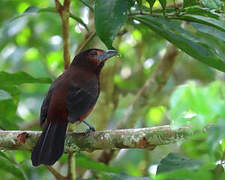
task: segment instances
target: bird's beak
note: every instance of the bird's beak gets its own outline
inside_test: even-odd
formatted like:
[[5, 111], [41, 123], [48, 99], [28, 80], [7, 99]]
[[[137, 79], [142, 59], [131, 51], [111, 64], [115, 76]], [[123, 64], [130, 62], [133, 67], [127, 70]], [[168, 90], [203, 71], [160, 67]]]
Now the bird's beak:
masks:
[[99, 60], [100, 62], [104, 62], [106, 60], [112, 57], [118, 53], [116, 50], [107, 50], [105, 51], [104, 51], [102, 55], [99, 56]]

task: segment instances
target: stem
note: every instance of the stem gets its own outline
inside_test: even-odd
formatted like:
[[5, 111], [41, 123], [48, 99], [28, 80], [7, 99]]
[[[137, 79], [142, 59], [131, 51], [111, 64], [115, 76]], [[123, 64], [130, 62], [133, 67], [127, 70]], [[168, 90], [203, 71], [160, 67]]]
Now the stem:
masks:
[[62, 6], [58, 0], [55, 0], [56, 8], [61, 18], [62, 24], [62, 29], [63, 45], [63, 49], [64, 65], [64, 69], [67, 70], [70, 64], [70, 51], [69, 34], [69, 20], [70, 14], [69, 10], [70, 4], [70, 0], [64, 0], [64, 4]]
[[57, 180], [66, 180], [67, 178], [63, 176], [59, 173], [52, 167], [50, 166], [46, 166], [46, 167], [53, 175]]
[[68, 156], [68, 163], [67, 176], [68, 180], [75, 180], [76, 179], [76, 175], [75, 162], [75, 157], [74, 153], [69, 153]]
[[69, 36], [69, 12], [65, 11], [64, 10], [61, 17], [62, 19], [62, 28], [63, 44], [63, 48], [64, 64], [64, 69], [67, 69], [69, 67], [70, 63], [70, 53]]

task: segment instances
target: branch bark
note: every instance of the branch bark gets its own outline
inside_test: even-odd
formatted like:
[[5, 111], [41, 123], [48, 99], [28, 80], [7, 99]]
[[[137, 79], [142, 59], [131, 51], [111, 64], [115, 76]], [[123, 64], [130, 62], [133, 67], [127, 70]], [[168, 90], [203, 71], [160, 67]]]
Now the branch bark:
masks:
[[69, 67], [70, 63], [70, 52], [69, 35], [69, 20], [70, 14], [69, 10], [70, 6], [70, 0], [64, 0], [63, 6], [58, 0], [55, 0], [56, 8], [61, 18], [62, 24], [62, 31], [63, 43], [63, 47], [64, 65], [64, 69], [67, 69]]
[[[88, 151], [90, 152], [95, 150], [133, 148], [137, 148], [153, 150], [156, 146], [174, 143], [187, 137], [193, 134], [193, 133], [190, 127], [182, 127], [178, 129], [173, 129], [169, 126], [159, 126], [157, 127], [133, 129], [109, 130], [104, 131], [100, 131], [92, 132], [88, 134], [82, 133], [68, 133], [66, 138], [65, 149], [65, 153], [71, 153], [81, 151]], [[31, 151], [38, 139], [41, 133], [40, 131], [6, 131], [0, 130], [0, 150], [26, 150]]]

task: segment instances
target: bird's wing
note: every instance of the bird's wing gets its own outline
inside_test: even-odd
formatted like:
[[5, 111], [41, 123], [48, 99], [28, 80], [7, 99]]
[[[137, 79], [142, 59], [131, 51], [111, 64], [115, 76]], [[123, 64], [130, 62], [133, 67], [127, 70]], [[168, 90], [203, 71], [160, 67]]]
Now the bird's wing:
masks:
[[91, 79], [82, 84], [82, 86], [75, 83], [72, 83], [69, 88], [68, 93], [66, 100], [66, 105], [68, 112], [68, 121], [73, 122], [75, 122], [81, 120], [81, 117], [85, 116], [85, 114], [87, 114], [95, 104], [97, 100], [99, 94], [98, 83], [97, 79]]
[[47, 119], [47, 114], [51, 98], [53, 90], [53, 88], [50, 88], [47, 94], [46, 95], [41, 107], [40, 118], [40, 125], [42, 126], [45, 121], [46, 117]]
[[52, 95], [55, 89], [56, 89], [55, 87], [59, 86], [63, 79], [63, 77], [65, 73], [64, 73], [58, 77], [51, 85], [46, 95], [41, 107], [40, 118], [40, 125], [42, 126], [45, 121], [47, 117], [49, 107], [51, 100]]

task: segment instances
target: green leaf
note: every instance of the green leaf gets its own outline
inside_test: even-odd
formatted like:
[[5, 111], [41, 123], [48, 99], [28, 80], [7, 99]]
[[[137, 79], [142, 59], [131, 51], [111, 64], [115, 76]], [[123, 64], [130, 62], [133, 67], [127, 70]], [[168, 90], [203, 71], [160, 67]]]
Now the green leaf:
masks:
[[153, 5], [154, 6], [156, 0], [147, 0], [147, 1], [152, 9]]
[[197, 159], [201, 157], [208, 157], [210, 150], [210, 148], [206, 142], [207, 138], [207, 134], [202, 132], [201, 133], [197, 133], [188, 139], [187, 141], [183, 142], [180, 148], [181, 151], [186, 155], [192, 158], [196, 158]]
[[2, 100], [11, 99], [12, 97], [9, 93], [5, 91], [0, 89], [0, 102]]
[[161, 17], [153, 17], [149, 15], [139, 15], [134, 17], [136, 18], [135, 19], [146, 25], [154, 31], [166, 39], [185, 52], [189, 55], [206, 64], [219, 70], [225, 72], [225, 59], [222, 59], [218, 53], [214, 46], [210, 46], [210, 44], [205, 44], [207, 43], [202, 42], [201, 37], [198, 36], [182, 28], [176, 23], [165, 18]]
[[47, 78], [35, 78], [28, 74], [28, 73], [20, 71], [20, 72], [13, 73], [9, 73], [2, 71], [0, 73], [0, 82], [2, 82], [5, 86], [12, 85], [18, 85], [26, 83], [50, 83], [52, 82], [51, 79]]
[[225, 92], [225, 84], [219, 81], [215, 81], [217, 82], [212, 83], [207, 86], [203, 87], [197, 86], [195, 82], [190, 82], [183, 86], [178, 87], [173, 93], [170, 100], [170, 106], [171, 110], [170, 113], [170, 117], [173, 121], [173, 124], [177, 126], [187, 125], [191, 125], [195, 129], [203, 128], [209, 123], [214, 123], [220, 118], [225, 118], [225, 113], [224, 111], [225, 107], [225, 103], [222, 92]]
[[194, 170], [199, 169], [199, 168], [202, 164], [202, 162], [194, 159], [190, 159], [179, 154], [173, 153], [169, 153], [166, 157], [161, 160], [157, 169], [157, 174], [173, 171], [179, 169], [186, 168], [184, 169]]
[[0, 119], [1, 119], [0, 123], [0, 127], [6, 129], [17, 129], [18, 127], [17, 123], [22, 121], [22, 119], [16, 115], [17, 108], [18, 102], [18, 100], [12, 99], [7, 99], [9, 100], [0, 101]]
[[191, 23], [194, 28], [198, 31], [198, 32], [195, 34], [199, 36], [204, 44], [210, 44], [211, 47], [214, 47], [214, 50], [215, 48], [217, 53], [220, 58], [221, 59], [225, 59], [225, 32], [221, 31], [209, 26], [201, 24], [195, 23]]
[[135, 5], [135, 0], [128, 0], [128, 6], [131, 7]]
[[147, 0], [147, 2], [149, 3], [150, 9], [151, 14], [152, 13], [152, 9], [154, 5], [156, 0]]
[[89, 0], [80, 0], [83, 4], [89, 8], [93, 13], [94, 9], [92, 6], [92, 5]]
[[200, 3], [198, 3], [198, 0], [197, 0], [184, 0], [183, 5], [183, 7], [187, 7], [194, 6]]
[[76, 16], [71, 13], [70, 12], [70, 17], [75, 20], [79, 23], [84, 26], [85, 29], [89, 32], [88, 26], [85, 24], [81, 18]]
[[98, 162], [90, 158], [84, 154], [80, 153], [77, 153], [76, 156], [76, 164], [81, 167], [97, 171], [109, 172], [116, 173], [120, 173], [121, 171], [121, 170], [115, 167], [111, 167], [104, 164], [105, 163]]
[[219, 0], [200, 0], [204, 6], [210, 9], [220, 9], [224, 6], [223, 2], [222, 2]]
[[125, 23], [127, 19], [127, 15], [128, 5], [126, 1], [116, 0], [104, 1], [106, 0], [96, 0], [95, 3], [94, 17], [95, 19], [95, 26], [96, 32], [99, 37], [110, 50], [112, 47], [112, 43], [115, 37], [120, 30], [121, 26]]
[[212, 173], [210, 171], [206, 171], [205, 169], [198, 171], [193, 171], [186, 169], [178, 169], [180, 170], [171, 171], [166, 173], [158, 174], [154, 180], [212, 180], [213, 178]]
[[6, 159], [11, 162], [12, 162], [10, 158], [6, 155], [6, 153], [0, 151], [0, 156], [4, 158], [5, 159]]
[[1, 152], [0, 157], [0, 164], [1, 168], [0, 171], [8, 172], [9, 173], [14, 176], [15, 176], [16, 179], [27, 180], [27, 178], [25, 174], [23, 174], [22, 170], [14, 164], [12, 160], [8, 157], [3, 156]]
[[150, 180], [153, 178], [147, 177], [137, 177], [128, 175], [123, 173], [124, 174], [115, 174], [111, 176], [110, 180]]
[[167, 8], [166, 7], [166, 3], [167, 4], [166, 0], [159, 0], [160, 3], [163, 9]]
[[200, 23], [203, 24], [214, 27], [215, 28], [224, 32], [225, 32], [225, 23], [222, 21], [214, 18], [202, 16], [200, 15], [182, 15], [184, 16], [180, 16], [177, 18], [175, 19], [180, 19], [189, 21], [194, 22]]
[[185, 8], [185, 14], [190, 15], [199, 15], [207, 17], [215, 18], [219, 18], [220, 16], [222, 19], [222, 15], [221, 14], [214, 11], [210, 11], [209, 9], [196, 7], [192, 7], [188, 8]]
[[225, 126], [225, 121], [224, 119], [220, 119], [220, 121], [216, 124], [212, 125], [209, 129], [208, 133], [209, 135], [207, 141], [208, 144], [212, 151], [214, 151], [219, 144], [220, 141], [224, 139], [225, 139], [225, 130], [224, 132]]
[[16, 115], [18, 103], [19, 101], [19, 96], [20, 92], [17, 86], [26, 83], [51, 83], [51, 79], [47, 78], [35, 78], [24, 72], [9, 73], [2, 71], [0, 73], [0, 83], [1, 81], [0, 88], [1, 92], [5, 92], [13, 98], [8, 98], [0, 101], [0, 117], [1, 121], [0, 122], [0, 126], [6, 129], [14, 129], [18, 128], [17, 123], [21, 121], [22, 121], [22, 119]]
[[196, 23], [192, 22], [194, 23], [191, 23], [194, 28], [198, 31], [209, 35], [214, 37], [218, 39], [216, 40], [219, 40], [225, 42], [225, 32], [219, 30], [209, 26], [202, 24]]

